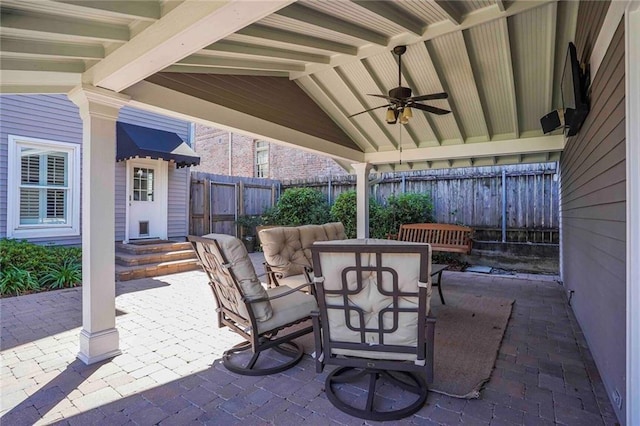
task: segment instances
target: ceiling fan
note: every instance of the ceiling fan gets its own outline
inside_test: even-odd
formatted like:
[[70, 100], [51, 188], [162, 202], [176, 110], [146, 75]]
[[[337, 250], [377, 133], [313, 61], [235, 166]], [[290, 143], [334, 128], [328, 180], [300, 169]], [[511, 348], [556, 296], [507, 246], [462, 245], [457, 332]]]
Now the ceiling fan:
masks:
[[365, 110], [349, 116], [349, 118], [374, 110], [387, 107], [386, 120], [387, 124], [395, 124], [400, 119], [401, 124], [407, 124], [412, 115], [412, 108], [439, 115], [444, 115], [450, 113], [451, 111], [423, 104], [417, 102], [448, 98], [448, 94], [444, 92], [425, 95], [412, 96], [412, 90], [407, 87], [403, 87], [401, 79], [402, 75], [402, 56], [406, 51], [406, 46], [402, 45], [394, 48], [393, 53], [398, 56], [398, 86], [388, 91], [388, 95], [372, 94], [367, 95], [383, 98], [388, 100], [388, 104], [383, 105]]

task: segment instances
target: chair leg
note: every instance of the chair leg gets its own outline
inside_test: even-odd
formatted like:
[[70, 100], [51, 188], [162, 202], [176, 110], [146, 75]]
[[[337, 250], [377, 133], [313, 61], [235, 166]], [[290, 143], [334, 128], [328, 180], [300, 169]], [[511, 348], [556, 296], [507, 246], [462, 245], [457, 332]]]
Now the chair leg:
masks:
[[[256, 352], [251, 355], [249, 361], [243, 362], [241, 353], [248, 351], [252, 351], [252, 346], [250, 342], [242, 342], [223, 353], [223, 364], [228, 370], [240, 375], [257, 376], [275, 374], [286, 370], [296, 365], [301, 359], [303, 355], [303, 348], [299, 345], [293, 342], [286, 342], [263, 349], [259, 348]], [[263, 367], [259, 366], [258, 359], [269, 348], [282, 355], [290, 359], [284, 362], [269, 359], [264, 363], [270, 363]]]
[[[426, 401], [428, 393], [428, 388], [426, 382], [419, 374], [410, 372], [391, 372], [377, 369], [348, 367], [341, 367], [336, 369], [328, 375], [325, 384], [325, 392], [329, 401], [337, 408], [346, 413], [355, 417], [369, 420], [382, 421], [398, 420], [409, 416], [420, 410]], [[416, 395], [415, 400], [405, 406], [392, 410], [385, 411], [376, 409], [376, 388], [379, 380], [384, 380], [390, 383]], [[360, 379], [368, 375], [368, 384], [367, 399], [362, 409], [339, 398], [337, 391], [341, 384], [352, 382]]]
[[442, 304], [445, 305], [445, 301], [443, 297], [441, 281], [442, 273], [442, 271], [441, 270], [438, 274], [437, 285], [436, 285], [438, 288], [439, 294], [441, 301]]

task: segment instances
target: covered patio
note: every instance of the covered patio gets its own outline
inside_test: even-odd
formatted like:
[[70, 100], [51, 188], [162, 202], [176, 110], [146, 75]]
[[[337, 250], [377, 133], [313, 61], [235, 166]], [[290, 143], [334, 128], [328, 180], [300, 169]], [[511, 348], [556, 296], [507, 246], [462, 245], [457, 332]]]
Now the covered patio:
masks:
[[[274, 376], [252, 377], [234, 375], [221, 365], [222, 352], [240, 341], [237, 335], [216, 325], [215, 303], [204, 272], [194, 271], [169, 276], [118, 283], [116, 302], [116, 326], [120, 332], [123, 355], [88, 366], [76, 359], [78, 334], [81, 324], [81, 288], [0, 300], [2, 339], [2, 421], [12, 425], [41, 424], [124, 424], [130, 421], [143, 425], [152, 424], [363, 424], [362, 420], [344, 414], [329, 403], [323, 391], [325, 373], [316, 375], [313, 359], [306, 355], [297, 367]], [[616, 418], [587, 345], [556, 276], [521, 275], [501, 276], [454, 272], [445, 272], [448, 294], [459, 292], [515, 298], [513, 310], [492, 376], [478, 399], [457, 399], [432, 392], [422, 410], [402, 422], [406, 424], [434, 424], [615, 425]], [[261, 267], [262, 255], [257, 253], [252, 256], [257, 268]], [[388, 395], [390, 405], [403, 394]]]
[[[572, 310], [565, 309], [554, 326], [572, 328], [574, 313], [600, 372], [618, 419], [624, 424], [640, 423], [640, 262], [640, 121], [628, 119], [640, 115], [640, 15], [637, 1], [418, 1], [193, 1], [98, 2], [6, 0], [2, 4], [2, 28], [0, 90], [4, 93], [66, 93], [77, 105], [83, 121], [82, 190], [83, 293], [80, 337], [65, 336], [66, 348], [91, 367], [66, 363], [86, 374], [103, 369], [119, 369], [117, 361], [150, 347], [132, 337], [117, 310], [114, 276], [114, 176], [116, 124], [119, 108], [127, 105], [329, 155], [358, 176], [358, 237], [368, 236], [368, 188], [370, 172], [560, 160], [561, 190], [561, 287], [554, 284], [559, 307], [564, 291], [574, 296]], [[591, 64], [591, 111], [580, 134], [568, 139], [559, 131], [544, 136], [539, 125], [540, 116], [562, 107], [561, 81], [568, 41], [575, 41], [580, 59]], [[398, 84], [398, 65], [391, 49], [400, 45], [408, 46], [399, 86], [412, 88], [415, 95], [448, 92], [448, 97], [430, 103], [453, 113], [440, 116], [416, 112], [406, 125], [387, 123], [383, 101], [367, 94], [384, 94]], [[27, 355], [15, 356], [11, 374], [36, 367]], [[122, 394], [104, 390], [99, 397], [119, 399]], [[526, 346], [516, 346], [515, 358], [526, 355]], [[84, 376], [74, 371], [72, 383]], [[520, 390], [525, 377], [514, 380]], [[535, 308], [547, 313], [543, 302]], [[380, 106], [366, 114], [351, 115]]]

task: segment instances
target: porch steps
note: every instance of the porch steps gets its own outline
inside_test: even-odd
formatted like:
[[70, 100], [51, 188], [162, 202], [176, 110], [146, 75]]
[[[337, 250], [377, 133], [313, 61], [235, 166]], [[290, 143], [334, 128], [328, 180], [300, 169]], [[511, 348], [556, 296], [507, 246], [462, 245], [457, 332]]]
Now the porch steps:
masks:
[[155, 244], [139, 245], [116, 243], [115, 263], [116, 277], [116, 281], [121, 281], [165, 275], [197, 269], [199, 268], [198, 262], [189, 242], [167, 242]]

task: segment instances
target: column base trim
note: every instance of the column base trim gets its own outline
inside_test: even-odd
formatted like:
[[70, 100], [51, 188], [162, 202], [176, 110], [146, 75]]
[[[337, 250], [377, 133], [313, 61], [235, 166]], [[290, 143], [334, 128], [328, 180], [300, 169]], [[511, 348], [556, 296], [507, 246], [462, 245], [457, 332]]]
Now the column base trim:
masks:
[[117, 328], [113, 328], [93, 333], [83, 329], [81, 330], [79, 338], [80, 342], [80, 349], [77, 358], [88, 365], [102, 361], [123, 354], [119, 348], [119, 334]]

